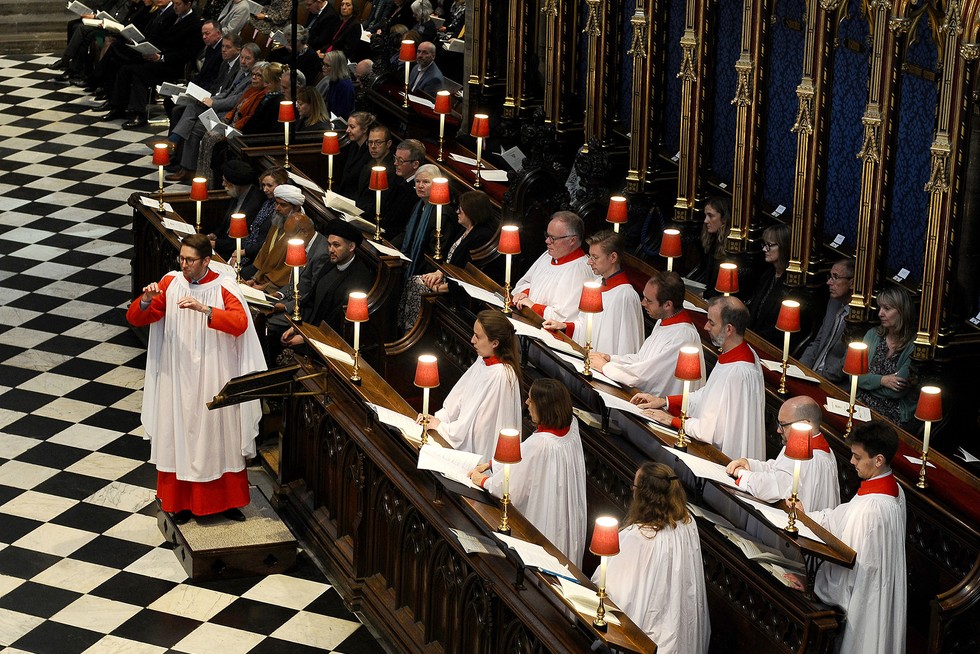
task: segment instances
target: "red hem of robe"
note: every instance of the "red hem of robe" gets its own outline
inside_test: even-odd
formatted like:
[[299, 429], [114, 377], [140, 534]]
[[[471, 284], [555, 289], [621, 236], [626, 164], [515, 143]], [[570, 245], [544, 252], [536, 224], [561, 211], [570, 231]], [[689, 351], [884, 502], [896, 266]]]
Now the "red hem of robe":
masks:
[[196, 517], [220, 513], [227, 510], [247, 506], [250, 502], [247, 469], [239, 472], [229, 472], [214, 480], [207, 482], [193, 482], [178, 480], [175, 473], [158, 471], [157, 488], [157, 496], [161, 502], [162, 509], [170, 514], [189, 509]]

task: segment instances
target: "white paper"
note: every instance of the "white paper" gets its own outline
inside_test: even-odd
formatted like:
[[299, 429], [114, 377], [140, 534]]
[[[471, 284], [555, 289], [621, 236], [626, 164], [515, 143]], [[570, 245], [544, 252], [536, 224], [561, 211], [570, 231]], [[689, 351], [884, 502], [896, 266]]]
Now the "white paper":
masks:
[[844, 235], [838, 233], [837, 235], [831, 244], [831, 247], [838, 248], [844, 243], [845, 239]]
[[280, 45], [284, 46], [289, 45], [289, 40], [283, 32], [279, 30], [275, 30], [277, 31], [273, 31], [270, 37], [273, 42]]
[[333, 347], [316, 339], [311, 339], [308, 340], [323, 356], [349, 365], [353, 365], [354, 361], [351, 355], [343, 351]]
[[960, 457], [967, 463], [972, 463], [980, 461], [980, 459], [968, 452], [962, 447], [959, 447]]
[[212, 107], [207, 110], [199, 115], [199, 119], [204, 125], [206, 130], [210, 131], [219, 125], [224, 125]]
[[[738, 500], [746, 503], [757, 509], [768, 522], [779, 529], [783, 529], [788, 523], [788, 514], [781, 509], [769, 505], [763, 502], [742, 495], [738, 495]], [[798, 519], [795, 524], [799, 530], [799, 535], [818, 542], [825, 543], [812, 530], [800, 521]]]
[[76, 0], [68, 3], [67, 8], [69, 10], [80, 16], [89, 15], [94, 15], [95, 12], [80, 2]]
[[894, 276], [893, 280], [901, 282], [909, 275], [910, 271], [905, 268], [903, 268]]
[[[555, 352], [555, 355], [570, 366], [574, 370], [581, 373], [584, 367], [584, 359], [576, 357], [560, 352]], [[622, 385], [609, 378], [596, 370], [592, 369], [591, 372], [594, 380], [599, 381], [617, 388], [622, 388]]]
[[407, 416], [382, 406], [371, 403], [367, 403], [368, 407], [372, 409], [377, 414], [380, 421], [385, 424], [397, 428], [409, 440], [421, 444], [422, 426], [415, 422], [415, 418]]
[[102, 24], [104, 29], [117, 33], [121, 33], [124, 28], [122, 24], [117, 22], [106, 16], [101, 16]]
[[264, 291], [255, 288], [244, 283], [239, 283], [239, 288], [246, 300], [250, 302], [256, 302], [266, 304], [273, 306], [277, 300], [277, 299], [267, 295]]
[[362, 29], [361, 34], [360, 40], [366, 43], [370, 43], [371, 41], [371, 33], [367, 31]]
[[161, 221], [164, 227], [175, 232], [185, 234], [195, 234], [195, 227], [186, 223], [169, 218], [165, 218]]
[[524, 565], [528, 567], [534, 567], [559, 577], [563, 577], [574, 581], [575, 577], [558, 559], [550, 554], [539, 545], [495, 532], [494, 536], [516, 551]]
[[[500, 183], [509, 181], [507, 171], [502, 170], [481, 168], [479, 172], [481, 179], [488, 181], [496, 182]], [[475, 176], [477, 172], [476, 169], [471, 169]]]
[[643, 410], [636, 405], [632, 404], [628, 401], [597, 389], [596, 390], [606, 407], [610, 409], [617, 409], [625, 413], [629, 413], [637, 416], [649, 422], [657, 422], [652, 418], [643, 414]]
[[360, 216], [364, 213], [352, 200], [329, 190], [324, 193], [324, 200], [327, 207], [354, 216]]
[[970, 323], [976, 326], [980, 325], [980, 313], [977, 314], [977, 315], [969, 319]]
[[468, 166], [475, 166], [477, 162], [475, 158], [471, 158], [461, 155], [454, 153], [450, 153], [449, 158], [453, 160]]
[[686, 310], [701, 313], [707, 313], [706, 309], [702, 308], [687, 300], [683, 300], [683, 306]]
[[[824, 407], [829, 412], [846, 417], [848, 416], [848, 403], [831, 397], [827, 397]], [[855, 404], [853, 419], [863, 422], [867, 422], [871, 420], [871, 416], [870, 409], [861, 405]]]
[[734, 525], [725, 518], [720, 515], [696, 505], [689, 503], [687, 505], [690, 512], [694, 515], [702, 518], [716, 525], [728, 528], [734, 529]]
[[745, 531], [716, 526], [716, 530], [726, 537], [729, 541], [736, 545], [746, 558], [760, 563], [765, 562], [776, 564], [787, 569], [791, 569], [801, 573], [805, 573], [805, 566], [802, 562], [791, 560], [785, 557], [776, 549], [754, 540]]
[[465, 292], [473, 298], [501, 309], [504, 307], [504, 301], [498, 294], [475, 285], [463, 281], [453, 277], [447, 277], [447, 279], [461, 286]]
[[[921, 466], [922, 462], [920, 458], [908, 455], [904, 455], [907, 460], [912, 464], [916, 466]], [[927, 467], [936, 468], [934, 464], [930, 462], [927, 462]]]
[[408, 97], [411, 102], [424, 106], [434, 110], [435, 106], [433, 102], [425, 98], [420, 96], [414, 95], [410, 93]]
[[680, 160], [681, 156], [681, 152], [677, 151], [673, 157], [670, 159], [674, 162], [676, 162]]
[[432, 443], [427, 443], [420, 448], [417, 466], [419, 470], [429, 470], [440, 473], [447, 478], [470, 488], [481, 489], [469, 478], [468, 473], [481, 463], [482, 455], [461, 450], [456, 450], [449, 448], [444, 448]]
[[145, 41], [145, 38], [138, 28], [134, 24], [129, 24], [120, 30], [120, 35], [129, 39], [135, 43], [139, 43]]
[[82, 24], [86, 26], [93, 27], [102, 27], [103, 21], [99, 19], [86, 18], [82, 18]]
[[[560, 576], [559, 580], [562, 594], [568, 602], [572, 604], [579, 613], [595, 617], [598, 607], [598, 600], [597, 591], [581, 585]], [[610, 611], [622, 611], [612, 605], [607, 598], [604, 602], [605, 613], [604, 620], [611, 624], [620, 625], [620, 619]]]
[[784, 205], [780, 204], [773, 210], [772, 215], [775, 217], [781, 216], [780, 215], [785, 212], [786, 208]]
[[521, 170], [525, 154], [516, 146], [504, 151], [499, 154], [511, 168], [516, 171]]
[[444, 48], [449, 52], [464, 53], [465, 51], [465, 41], [466, 40], [462, 39], [455, 38], [444, 44]]
[[318, 185], [314, 182], [292, 171], [287, 172], [289, 178], [298, 186], [309, 189], [319, 195], [324, 195], [325, 191]]
[[735, 480], [730, 477], [725, 470], [725, 466], [701, 458], [693, 454], [677, 450], [671, 450], [671, 452], [686, 465], [696, 477], [715, 481], [724, 485], [736, 487]]
[[189, 82], [186, 89], [186, 93], [190, 96], [199, 101], [202, 101], [210, 96], [210, 93], [205, 89], [192, 82]]
[[457, 529], [451, 529], [464, 549], [467, 554], [487, 554], [499, 557], [504, 557], [503, 553], [494, 541], [486, 537], [469, 534]]
[[[140, 200], [143, 205], [153, 209], [159, 210], [159, 195], [156, 197], [148, 196], [140, 196]], [[174, 213], [173, 206], [164, 201], [164, 212], [169, 213]]]
[[394, 256], [406, 261], [411, 261], [411, 258], [405, 255], [396, 248], [385, 245], [376, 241], [369, 241], [370, 245], [371, 245], [382, 254], [388, 256]]
[[[787, 377], [791, 377], [815, 383], [820, 383], [820, 379], [808, 375], [800, 368], [794, 364], [787, 364]], [[765, 359], [760, 359], [760, 364], [770, 370], [781, 374], [782, 366], [781, 362], [773, 361]]]
[[187, 89], [182, 85], [169, 82], [164, 82], [157, 87], [157, 92], [161, 95], [172, 97], [185, 93]]
[[128, 47], [142, 55], [150, 55], [157, 54], [161, 51], [151, 43], [145, 41], [134, 44], [128, 44]]

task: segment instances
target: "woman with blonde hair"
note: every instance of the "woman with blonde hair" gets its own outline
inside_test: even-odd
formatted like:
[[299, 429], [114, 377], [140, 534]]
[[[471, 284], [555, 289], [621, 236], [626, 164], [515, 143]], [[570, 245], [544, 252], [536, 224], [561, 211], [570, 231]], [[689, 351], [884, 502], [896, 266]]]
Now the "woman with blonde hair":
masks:
[[710, 635], [710, 627], [698, 528], [687, 507], [685, 490], [673, 469], [663, 463], [645, 462], [634, 477], [633, 496], [620, 536], [620, 554], [609, 559], [607, 566], [606, 589], [611, 600], [657, 643], [659, 654], [702, 654], [707, 652]]
[[348, 65], [348, 61], [343, 51], [333, 50], [324, 54], [322, 65], [322, 74], [316, 88], [323, 98], [328, 111], [347, 120], [354, 108], [354, 100], [355, 92]]
[[918, 394], [912, 392], [915, 386], [910, 369], [916, 328], [912, 301], [908, 293], [899, 287], [890, 285], [882, 289], [877, 298], [880, 325], [867, 331], [863, 339], [868, 345], [869, 373], [859, 376], [857, 399], [903, 428], [911, 427]]

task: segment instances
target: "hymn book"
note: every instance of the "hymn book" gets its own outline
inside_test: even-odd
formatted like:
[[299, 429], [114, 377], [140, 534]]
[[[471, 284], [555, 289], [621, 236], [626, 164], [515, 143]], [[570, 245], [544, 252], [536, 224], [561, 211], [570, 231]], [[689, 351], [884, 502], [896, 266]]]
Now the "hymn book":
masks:
[[493, 535], [516, 552], [526, 567], [533, 567], [560, 578], [564, 578], [577, 583], [573, 574], [556, 558], [539, 545], [497, 532]]
[[469, 478], [468, 473], [481, 463], [481, 455], [474, 453], [442, 447], [434, 443], [428, 442], [420, 448], [417, 467], [421, 470], [429, 470], [439, 473], [453, 481], [470, 488], [481, 489]]
[[402, 414], [382, 406], [367, 402], [367, 406], [375, 412], [381, 422], [397, 429], [403, 434], [405, 438], [415, 443], [421, 443], [422, 430], [422, 426], [416, 423], [414, 418]]
[[80, 16], [93, 15], [96, 13], [93, 10], [81, 3], [76, 0], [68, 3], [67, 8], [69, 10]]
[[[559, 576], [560, 589], [563, 596], [579, 613], [594, 617], [598, 608], [598, 598], [596, 590]], [[604, 621], [619, 626], [621, 623], [617, 616], [612, 613], [612, 611], [622, 612], [619, 608], [613, 605], [607, 597], [604, 603], [605, 612]]]
[[754, 561], [766, 570], [787, 587], [797, 587], [801, 584], [796, 576], [805, 574], [805, 565], [801, 562], [791, 560], [784, 557], [775, 549], [753, 540], [744, 531], [717, 526], [716, 530], [723, 535], [743, 553], [747, 559]]

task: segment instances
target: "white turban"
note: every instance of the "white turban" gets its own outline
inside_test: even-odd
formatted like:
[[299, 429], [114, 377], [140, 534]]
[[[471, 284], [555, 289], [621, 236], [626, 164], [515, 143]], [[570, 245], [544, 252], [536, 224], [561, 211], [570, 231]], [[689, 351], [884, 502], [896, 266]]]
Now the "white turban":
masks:
[[299, 187], [287, 184], [280, 184], [274, 190], [274, 197], [285, 201], [294, 206], [303, 206], [305, 199], [302, 191]]

